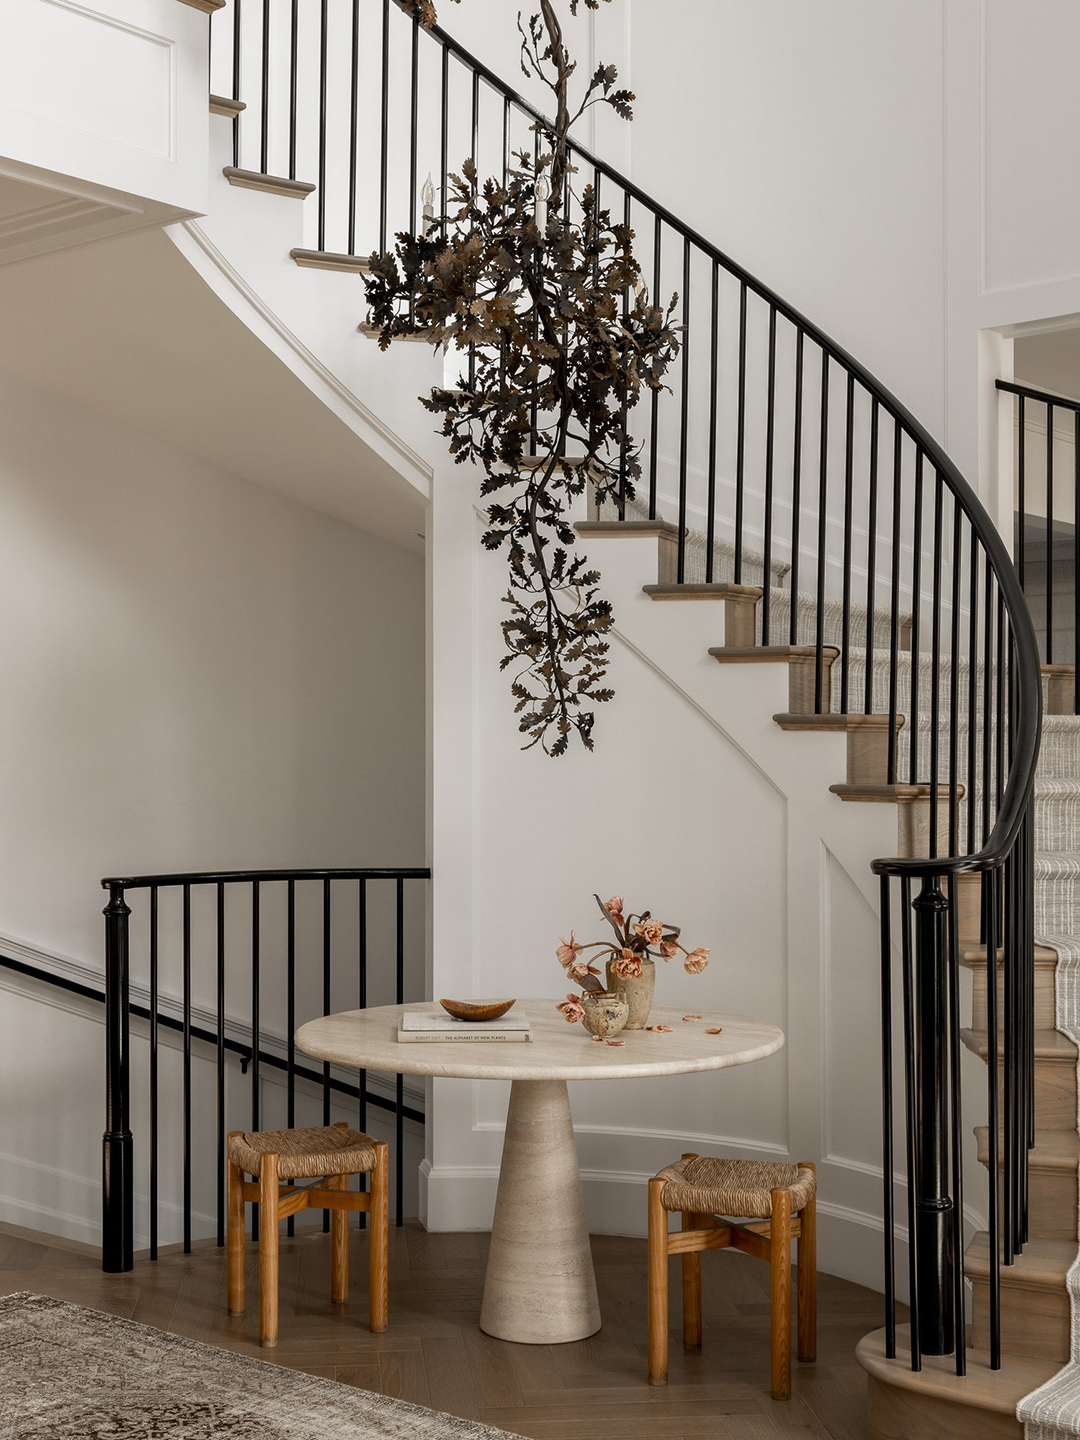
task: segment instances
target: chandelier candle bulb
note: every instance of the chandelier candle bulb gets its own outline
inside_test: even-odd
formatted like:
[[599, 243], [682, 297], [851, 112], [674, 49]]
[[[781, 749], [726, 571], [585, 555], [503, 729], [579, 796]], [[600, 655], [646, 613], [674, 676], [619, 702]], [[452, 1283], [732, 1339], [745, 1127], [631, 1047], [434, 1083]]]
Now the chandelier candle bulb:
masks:
[[551, 186], [546, 174], [542, 172], [537, 176], [535, 187], [535, 224], [541, 239], [546, 237], [548, 222], [548, 205], [551, 194]]
[[435, 190], [432, 176], [430, 172], [421, 190], [422, 210], [422, 233], [426, 236], [434, 222], [435, 214], [434, 210]]

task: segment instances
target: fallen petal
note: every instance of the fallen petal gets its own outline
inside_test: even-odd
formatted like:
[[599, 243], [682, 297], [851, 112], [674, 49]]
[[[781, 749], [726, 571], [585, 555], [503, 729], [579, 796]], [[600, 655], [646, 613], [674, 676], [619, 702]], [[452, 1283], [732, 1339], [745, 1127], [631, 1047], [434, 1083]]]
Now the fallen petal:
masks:
[[594, 1043], [602, 1043], [604, 1037], [597, 1035], [591, 1037]]
[[665, 1025], [659, 1024], [653, 1027], [657, 1033], [673, 1033], [672, 1027]]
[[724, 1032], [721, 1026], [718, 1028], [708, 1028], [706, 1033], [710, 1035], [718, 1035]]
[[700, 1021], [704, 1017], [700, 1014], [691, 1014], [683, 1016], [683, 1021], [686, 1022]]
[[626, 1042], [624, 1040], [616, 1039], [607, 1039], [606, 1041], [607, 1045], [615, 1047], [625, 1046]]

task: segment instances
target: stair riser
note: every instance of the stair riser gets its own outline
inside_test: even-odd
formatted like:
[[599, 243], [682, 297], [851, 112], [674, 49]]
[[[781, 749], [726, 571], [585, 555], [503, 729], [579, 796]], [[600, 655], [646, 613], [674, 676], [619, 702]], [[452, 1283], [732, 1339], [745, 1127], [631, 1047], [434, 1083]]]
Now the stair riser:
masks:
[[[1076, 1068], [1074, 1064], [1035, 1058], [1035, 1110], [1036, 1130], [1065, 1129], [1077, 1126]], [[1004, 1115], [1004, 1083], [1002, 1070], [999, 1070], [999, 1083], [998, 1090], [999, 1114]], [[982, 1093], [977, 1099], [972, 1091], [972, 1101], [985, 1107], [985, 1087], [980, 1087]]]
[[[1008, 1270], [1003, 1266], [1001, 1272], [1001, 1345], [1004, 1353], [1063, 1362], [1068, 1359], [1070, 1350], [1070, 1308], [1068, 1295], [1063, 1285], [1060, 1289], [1030, 1289], [1008, 1284]], [[973, 1319], [971, 1342], [976, 1348], [988, 1348], [990, 1341], [989, 1312], [989, 1283], [977, 1277], [972, 1283]]]
[[[1037, 1029], [1055, 1029], [1055, 976], [1052, 968], [1045, 966], [1037, 966], [1035, 972], [1034, 1000], [1035, 1004], [1035, 1027]], [[986, 1003], [988, 986], [985, 967], [972, 968], [973, 988], [972, 993], [971, 1028], [984, 1031], [987, 1027]], [[997, 987], [999, 1020], [1004, 1014], [1004, 978], [1002, 972], [1003, 967], [999, 962], [999, 975]]]
[[883, 1383], [870, 1376], [868, 1387], [870, 1440], [949, 1440], [1022, 1440], [1023, 1428], [1013, 1415], [953, 1403]]
[[[1078, 1185], [1076, 1171], [1040, 1170], [1032, 1168], [1029, 1172], [1029, 1240], [1069, 1241], [1077, 1237]], [[982, 1163], [986, 1164], [986, 1157], [980, 1156]]]
[[1058, 935], [1068, 935], [1077, 933], [1077, 928], [1070, 922], [1076, 917], [1080, 917], [1080, 875], [1072, 876], [1063, 875], [1051, 876], [1037, 874], [1035, 878], [1034, 897], [1034, 920], [1036, 936], [1042, 938]]

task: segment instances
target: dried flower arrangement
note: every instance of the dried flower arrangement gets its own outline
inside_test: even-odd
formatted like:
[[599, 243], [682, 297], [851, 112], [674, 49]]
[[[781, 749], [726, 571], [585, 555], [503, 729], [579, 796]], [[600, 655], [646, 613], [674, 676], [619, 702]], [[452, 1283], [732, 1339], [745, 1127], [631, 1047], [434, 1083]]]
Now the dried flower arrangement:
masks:
[[[550, 90], [556, 118], [534, 124], [537, 154], [515, 150], [504, 176], [482, 180], [471, 157], [448, 180], [436, 215], [434, 188], [426, 188], [423, 234], [398, 233], [392, 250], [372, 256], [365, 288], [382, 347], [423, 331], [435, 346], [457, 348], [470, 362], [452, 388], [436, 387], [422, 402], [440, 421], [456, 464], [473, 460], [482, 470], [489, 526], [481, 541], [487, 550], [507, 552], [509, 616], [501, 623], [514, 703], [524, 745], [561, 757], [573, 737], [593, 749], [594, 706], [614, 698], [606, 681], [612, 606], [600, 593], [600, 573], [576, 550], [572, 513], [577, 498], [591, 484], [594, 504], [615, 498], [622, 513], [641, 475], [641, 445], [631, 433], [631, 416], [641, 397], [659, 392], [681, 344], [674, 314], [679, 299], [650, 295], [634, 252], [634, 230], [602, 204], [592, 185], [580, 183], [569, 145], [570, 127], [598, 104], [631, 121], [633, 92], [615, 88], [616, 67], [602, 64], [571, 98], [576, 68], [554, 0], [539, 0], [539, 12], [519, 21], [522, 69]], [[435, 0], [404, 0], [404, 9], [426, 27], [435, 23]], [[598, 9], [602, 0], [569, 0], [569, 14]]]
[[[655, 919], [649, 910], [638, 914], [625, 912], [623, 896], [614, 896], [605, 903], [594, 895], [602, 914], [614, 931], [617, 941], [601, 941], [582, 944], [577, 941], [573, 929], [568, 940], [561, 938], [556, 955], [569, 980], [588, 994], [603, 994], [605, 988], [599, 978], [600, 972], [594, 961], [608, 956], [614, 972], [625, 979], [642, 975], [645, 959], [659, 958], [667, 962], [682, 952], [684, 969], [690, 974], [700, 974], [708, 964], [709, 950], [701, 946], [689, 951], [679, 943], [680, 927]], [[570, 1024], [583, 1018], [583, 1006], [580, 997], [568, 993], [566, 1000], [556, 1006]], [[662, 1031], [669, 1027], [657, 1026]]]

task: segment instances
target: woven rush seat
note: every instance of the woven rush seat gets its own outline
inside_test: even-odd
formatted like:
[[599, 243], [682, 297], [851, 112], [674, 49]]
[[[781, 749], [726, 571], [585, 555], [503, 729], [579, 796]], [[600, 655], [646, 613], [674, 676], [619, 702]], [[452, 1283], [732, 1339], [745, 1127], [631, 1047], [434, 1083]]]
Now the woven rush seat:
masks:
[[679, 1161], [661, 1170], [657, 1177], [666, 1181], [661, 1196], [664, 1209], [696, 1214], [766, 1219], [772, 1215], [772, 1189], [783, 1188], [790, 1189], [792, 1214], [800, 1212], [816, 1192], [815, 1171], [794, 1164], [766, 1161], [697, 1157]]
[[251, 1133], [241, 1132], [231, 1136], [228, 1149], [229, 1159], [247, 1174], [259, 1176], [262, 1155], [274, 1154], [278, 1156], [277, 1176], [281, 1180], [370, 1173], [376, 1166], [375, 1142], [367, 1135], [342, 1126], [332, 1126]]

